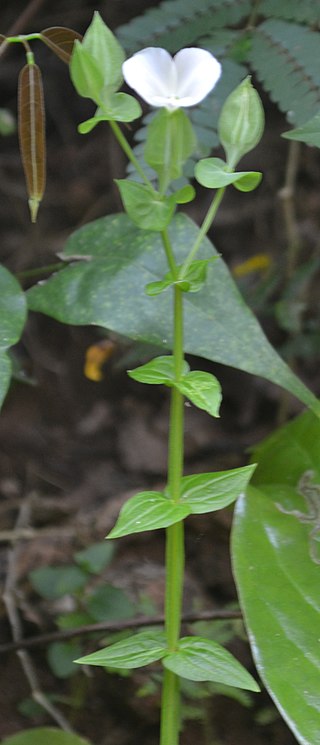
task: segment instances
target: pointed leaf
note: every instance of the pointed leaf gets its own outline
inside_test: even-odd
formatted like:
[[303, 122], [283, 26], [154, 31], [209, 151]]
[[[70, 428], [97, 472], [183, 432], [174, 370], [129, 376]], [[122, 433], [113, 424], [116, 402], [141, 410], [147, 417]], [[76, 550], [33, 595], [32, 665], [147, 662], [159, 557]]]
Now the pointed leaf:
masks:
[[258, 685], [252, 677], [233, 656], [233, 655], [216, 642], [198, 637], [193, 636], [182, 638], [179, 642], [178, 648], [176, 652], [167, 654], [163, 660], [163, 666], [180, 676], [195, 681], [210, 681], [217, 682], [257, 692], [260, 690]]
[[187, 505], [190, 509], [192, 514], [202, 514], [222, 509], [236, 500], [240, 493], [244, 491], [255, 469], [255, 465], [251, 465], [244, 467], [221, 472], [197, 474], [190, 476], [183, 477], [180, 502]]
[[[81, 228], [72, 235], [65, 248], [65, 256], [85, 256], [86, 261], [69, 266], [46, 282], [32, 288], [28, 293], [29, 307], [52, 316], [63, 322], [79, 325], [96, 324], [136, 340], [146, 341], [163, 349], [172, 349], [172, 301], [170, 292], [160, 294], [156, 298], [145, 295], [142, 290], [146, 284], [163, 278], [167, 268], [160, 237], [137, 229], [126, 215], [120, 214], [98, 220]], [[316, 398], [292, 372], [270, 345], [257, 321], [243, 300], [224, 262], [221, 259], [208, 266], [208, 280], [200, 292], [185, 295], [185, 351], [259, 375], [287, 389], [315, 411], [320, 413], [320, 405]], [[198, 236], [200, 230], [185, 214], [176, 215], [168, 229], [178, 265], [182, 263]], [[218, 255], [209, 239], [204, 239], [200, 249], [203, 259]]]
[[46, 742], [46, 745], [90, 745], [89, 741], [78, 735], [64, 731], [61, 729], [50, 727], [37, 727], [29, 729], [8, 737], [2, 741], [2, 745], [42, 745]]
[[46, 154], [45, 131], [45, 120], [41, 69], [35, 64], [26, 64], [19, 74], [18, 89], [19, 133], [20, 148], [29, 199], [29, 204], [32, 222], [36, 222], [38, 209], [45, 189], [46, 173]]
[[25, 295], [15, 277], [4, 267], [0, 266], [0, 316], [1, 320], [0, 329], [0, 407], [8, 390], [12, 370], [11, 361], [6, 352], [6, 350], [18, 342], [20, 338], [25, 322], [26, 316], [26, 302]]
[[[172, 385], [174, 381], [174, 358], [170, 355], [158, 357], [139, 367], [128, 371], [129, 376], [136, 381], [148, 384], [161, 384]], [[183, 363], [183, 373], [187, 373], [189, 370], [189, 365], [185, 360]]]
[[79, 95], [90, 98], [99, 105], [101, 100], [102, 91], [104, 84], [104, 75], [98, 63], [94, 58], [84, 47], [79, 41], [75, 42], [70, 64], [70, 72], [72, 81]]
[[166, 228], [171, 220], [175, 210], [176, 204], [173, 196], [169, 197], [162, 197], [145, 185], [134, 181], [115, 179], [117, 183], [125, 209], [129, 216], [136, 225], [142, 229], [160, 232]]
[[122, 508], [118, 519], [115, 526], [107, 536], [108, 539], [119, 538], [119, 537], [148, 530], [152, 530], [166, 527], [182, 520], [190, 514], [190, 510], [189, 506], [180, 503], [176, 503], [166, 497], [160, 492], [142, 492], [129, 499]]
[[120, 86], [123, 80], [122, 71], [122, 65], [125, 59], [125, 54], [121, 46], [114, 35], [108, 27], [103, 21], [99, 13], [95, 10], [92, 21], [84, 36], [82, 44], [84, 48], [94, 59], [103, 73], [106, 86], [109, 91], [116, 91]]
[[302, 141], [309, 145], [313, 146], [320, 147], [320, 112], [311, 119], [304, 124], [297, 128], [286, 132], [282, 134], [282, 137], [292, 140]]
[[155, 630], [153, 631], [145, 631], [118, 642], [96, 652], [76, 660], [75, 663], [94, 665], [124, 669], [132, 669], [144, 666], [161, 659], [164, 655], [166, 650], [166, 640], [164, 632]]
[[221, 387], [216, 377], [209, 373], [198, 371], [192, 371], [184, 375], [181, 381], [174, 383], [178, 390], [190, 400], [197, 407], [204, 410], [215, 417], [219, 417], [219, 410], [222, 397], [221, 391]]
[[41, 40], [63, 61], [68, 64], [69, 64], [71, 57], [75, 40], [81, 41], [82, 37], [78, 32], [68, 28], [59, 26], [45, 28], [41, 33]]

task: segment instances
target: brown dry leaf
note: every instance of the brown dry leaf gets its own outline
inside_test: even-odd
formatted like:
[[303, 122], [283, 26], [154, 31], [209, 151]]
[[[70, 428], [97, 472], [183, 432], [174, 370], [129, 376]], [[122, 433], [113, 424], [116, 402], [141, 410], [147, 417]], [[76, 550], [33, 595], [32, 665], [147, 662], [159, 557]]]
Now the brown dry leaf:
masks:
[[18, 91], [19, 135], [20, 149], [27, 187], [31, 217], [32, 222], [36, 222], [38, 209], [45, 189], [46, 169], [45, 118], [41, 69], [35, 64], [26, 64], [19, 74]]
[[68, 64], [71, 57], [75, 40], [82, 41], [82, 36], [77, 32], [71, 29], [64, 27], [56, 26], [54, 27], [50, 27], [41, 31], [41, 40], [63, 61]]

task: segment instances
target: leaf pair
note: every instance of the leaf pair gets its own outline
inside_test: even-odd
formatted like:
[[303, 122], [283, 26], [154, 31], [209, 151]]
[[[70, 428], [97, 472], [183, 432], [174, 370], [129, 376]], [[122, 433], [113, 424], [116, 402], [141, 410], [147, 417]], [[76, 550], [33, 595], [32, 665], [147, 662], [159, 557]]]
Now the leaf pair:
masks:
[[164, 667], [182, 677], [195, 681], [212, 681], [259, 692], [259, 687], [253, 678], [231, 654], [220, 645], [213, 641], [194, 636], [180, 638], [176, 652], [168, 652], [166, 645], [166, 638], [164, 632], [155, 630], [156, 631], [145, 631], [118, 642], [104, 649], [76, 660], [77, 663], [124, 669], [133, 669], [161, 660]]

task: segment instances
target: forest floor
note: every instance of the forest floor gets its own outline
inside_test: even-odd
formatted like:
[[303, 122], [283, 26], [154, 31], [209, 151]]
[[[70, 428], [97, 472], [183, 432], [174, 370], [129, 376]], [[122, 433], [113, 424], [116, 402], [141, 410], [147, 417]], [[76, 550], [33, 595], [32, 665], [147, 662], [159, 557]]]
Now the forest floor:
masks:
[[[169, 402], [166, 390], [144, 387], [126, 377], [126, 367], [143, 360], [143, 349], [94, 327], [69, 327], [43, 316], [32, 314], [22, 341], [15, 351], [17, 364], [28, 383], [14, 381], [0, 417], [0, 536], [11, 530], [21, 539], [1, 544], [2, 582], [13, 593], [24, 639], [35, 640], [27, 653], [42, 687], [75, 730], [97, 745], [156, 745], [158, 738], [159, 698], [159, 669], [155, 665], [124, 677], [98, 668], [80, 669], [71, 677], [56, 677], [48, 660], [48, 644], [37, 637], [58, 630], [57, 617], [78, 608], [71, 594], [57, 600], [41, 598], [30, 582], [30, 572], [40, 567], [73, 564], [75, 553], [103, 540], [127, 497], [140, 490], [161, 488], [165, 485]], [[38, 50], [45, 77], [48, 145], [48, 186], [36, 226], [29, 221], [16, 132], [0, 141], [0, 211], [2, 263], [15, 273], [54, 262], [68, 235], [85, 222], [122, 209], [112, 180], [125, 166], [108, 133], [102, 127], [83, 139], [75, 129], [90, 109], [72, 90], [67, 69], [46, 50]], [[246, 464], [249, 450], [281, 422], [300, 411], [300, 405], [271, 384], [226, 367], [198, 360], [197, 365], [216, 374], [224, 392], [219, 421], [190, 406], [186, 407], [186, 473], [221, 470]], [[266, 134], [253, 167], [265, 172], [264, 184], [244, 210], [234, 194], [223, 203], [212, 238], [232, 270], [257, 253], [270, 257], [271, 276], [284, 275], [287, 238], [281, 195], [289, 146], [279, 136], [287, 124], [269, 103]], [[191, 685], [184, 690], [182, 745], [264, 745], [292, 745], [295, 741], [265, 692], [238, 700], [203, 686], [200, 697]], [[184, 613], [202, 615], [216, 611], [238, 610], [236, 590], [231, 570], [229, 544], [233, 510], [227, 509], [208, 517], [197, 516], [187, 521]], [[162, 614], [163, 608], [164, 568], [164, 539], [161, 531], [125, 538], [117, 542], [112, 560], [88, 586], [106, 586], [118, 589], [119, 616], [106, 612], [105, 618], [120, 628], [133, 616]], [[83, 32], [96, 8], [113, 29], [152, 4], [137, 0], [118, 3], [59, 0], [54, 4], [40, 1], [20, 33], [62, 24]], [[54, 724], [48, 714], [30, 704], [30, 685], [15, 651], [2, 652], [0, 734], [2, 738], [27, 728]], [[314, 155], [305, 147], [299, 158], [295, 221], [305, 258], [312, 257], [319, 244], [319, 178]], [[201, 628], [204, 633], [226, 644], [254, 674], [254, 668], [241, 618], [185, 623], [187, 633]], [[1, 105], [15, 111], [16, 82], [22, 54], [13, 50], [2, 59], [0, 69]], [[280, 281], [260, 309], [260, 319], [271, 341], [283, 352], [289, 337], [276, 321], [273, 302], [280, 300], [284, 282]], [[84, 375], [87, 348], [108, 338], [112, 353], [104, 365], [102, 381], [94, 382]], [[295, 355], [295, 370], [316, 394], [320, 395], [319, 355]], [[247, 298], [257, 300], [264, 276], [249, 271], [239, 282]], [[0, 32], [6, 33], [27, 4], [18, 1], [0, 12]], [[83, 654], [110, 638], [105, 631], [96, 637], [86, 634], [76, 639]], [[3, 605], [0, 611], [1, 644], [11, 643], [13, 630]], [[310, 288], [308, 315], [319, 315], [318, 283]], [[202, 215], [206, 206], [199, 200], [191, 216], [196, 219]]]

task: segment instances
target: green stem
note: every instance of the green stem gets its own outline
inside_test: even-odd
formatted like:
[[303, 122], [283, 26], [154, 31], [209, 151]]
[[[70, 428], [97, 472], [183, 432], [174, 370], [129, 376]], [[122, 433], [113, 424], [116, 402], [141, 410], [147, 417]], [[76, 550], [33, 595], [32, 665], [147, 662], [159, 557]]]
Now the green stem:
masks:
[[[137, 172], [141, 177], [146, 185], [154, 192], [155, 191], [151, 183], [145, 174], [140, 164], [133, 151], [122, 132], [119, 126], [116, 122], [111, 120], [109, 123], [112, 130], [119, 144], [127, 156], [130, 161], [134, 166]], [[103, 108], [103, 105], [100, 106]]]
[[29, 33], [31, 34], [13, 36], [9, 37], [6, 37], [6, 41], [9, 43], [22, 43], [27, 42], [33, 40], [41, 40], [42, 38], [41, 33]]
[[[167, 528], [166, 535], [166, 581], [165, 604], [165, 624], [168, 650], [172, 652], [176, 650], [180, 636], [184, 569], [184, 525], [182, 521]], [[183, 470], [184, 401], [183, 395], [173, 386], [171, 393], [170, 425], [169, 434], [168, 463], [168, 489], [171, 499], [176, 502], [180, 500], [181, 481]], [[178, 745], [180, 721], [180, 677], [165, 668], [163, 683], [160, 745]], [[184, 358], [183, 351], [183, 295], [179, 287], [174, 286], [174, 341], [173, 350], [175, 377], [177, 381], [181, 378]]]
[[177, 278], [177, 267], [173, 253], [171, 243], [166, 229], [162, 231], [161, 236], [163, 245], [166, 255], [167, 260], [173, 279]]
[[225, 191], [225, 187], [218, 189], [208, 210], [198, 234], [197, 238], [186, 259], [181, 268], [179, 275], [179, 280], [181, 280], [185, 277], [190, 266], [200, 246], [202, 241], [206, 235], [214, 219], [218, 209], [223, 197]]

